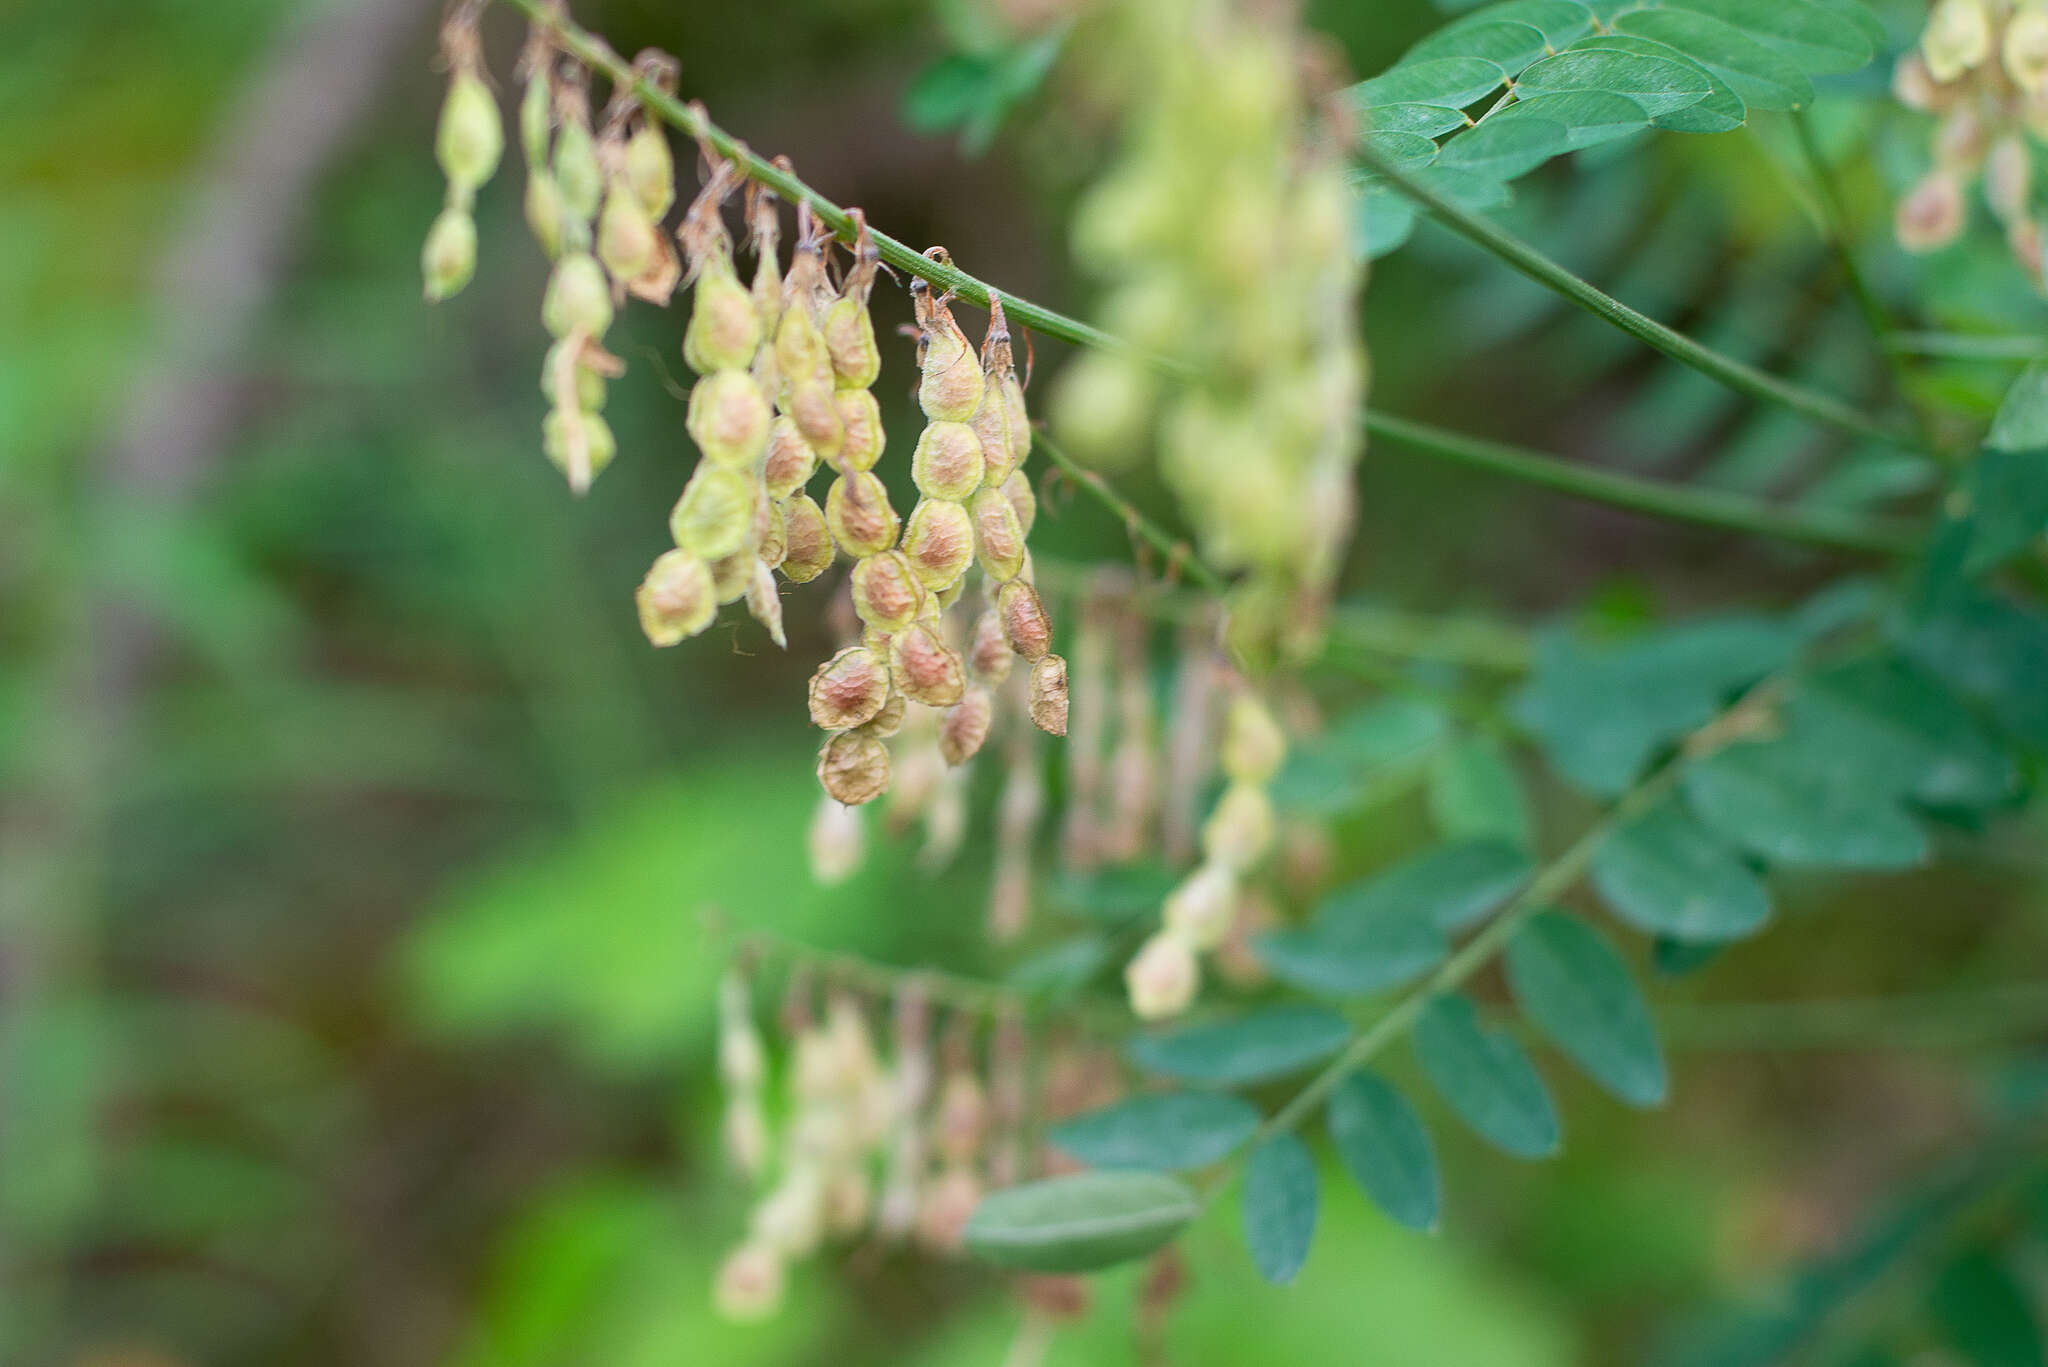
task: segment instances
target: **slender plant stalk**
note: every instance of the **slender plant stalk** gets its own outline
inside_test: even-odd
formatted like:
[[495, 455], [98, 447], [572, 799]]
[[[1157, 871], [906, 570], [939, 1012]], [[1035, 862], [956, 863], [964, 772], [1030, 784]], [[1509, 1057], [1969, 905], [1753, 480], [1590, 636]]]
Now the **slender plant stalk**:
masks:
[[1914, 433], [1871, 418], [1848, 403], [1775, 376], [1716, 351], [1620, 302], [1481, 216], [1467, 211], [1405, 174], [1368, 145], [1358, 148], [1360, 163], [1414, 201], [1440, 223], [1495, 256], [1514, 269], [1640, 341], [1740, 393], [1783, 406], [1807, 418], [1858, 436], [1918, 449]]
[[1668, 484], [1574, 464], [1545, 453], [1472, 437], [1371, 410], [1362, 419], [1368, 432], [1431, 455], [1580, 498], [1658, 517], [1844, 551], [1902, 557], [1916, 552], [1920, 538], [1909, 525], [1824, 510], [1783, 508], [1740, 494]]
[[1935, 331], [1903, 331], [1890, 334], [1881, 340], [1886, 351], [1907, 355], [1990, 361], [2033, 360], [2048, 352], [2048, 339], [2040, 336], [1950, 333]]
[[1103, 475], [1080, 464], [1039, 430], [1033, 434], [1033, 448], [1044, 452], [1057, 467], [1120, 520], [1133, 540], [1141, 540], [1166, 559], [1165, 575], [1170, 581], [1177, 571], [1212, 594], [1220, 596], [1228, 592], [1228, 580], [1206, 563], [1187, 541], [1173, 537], [1114, 488]]

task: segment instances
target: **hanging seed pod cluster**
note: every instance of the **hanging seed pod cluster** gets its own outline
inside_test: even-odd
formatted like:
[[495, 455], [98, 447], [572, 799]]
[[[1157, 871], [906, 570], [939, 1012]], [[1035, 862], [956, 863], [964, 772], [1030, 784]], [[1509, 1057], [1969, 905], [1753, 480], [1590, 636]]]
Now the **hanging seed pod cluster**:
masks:
[[1100, 8], [1101, 48], [1123, 56], [1104, 83], [1128, 103], [1121, 157], [1082, 200], [1074, 230], [1077, 257], [1112, 285], [1100, 312], [1107, 330], [1192, 368], [1194, 384], [1167, 381], [1131, 355], [1093, 351], [1070, 363], [1053, 392], [1052, 427], [1078, 458], [1104, 470], [1128, 469], [1156, 447], [1160, 471], [1180, 500], [1209, 564], [1246, 573], [1235, 624], [1247, 647], [1261, 653], [1274, 642], [1305, 649], [1312, 643], [1353, 521], [1353, 471], [1363, 446], [1356, 420], [1367, 369], [1357, 321], [1361, 274], [1351, 247], [1352, 200], [1336, 135], [1317, 132], [1299, 95], [1300, 39], [1285, 17], [1292, 7], [1209, 0], [1117, 0]]
[[1938, 118], [1930, 143], [1932, 166], [1897, 206], [1895, 230], [1899, 243], [1912, 252], [1934, 251], [1954, 241], [1968, 224], [1968, 189], [1981, 181], [1985, 200], [2003, 230], [2013, 256], [2039, 290], [2043, 285], [2043, 231], [2034, 207], [2033, 178], [2036, 139], [2048, 139], [2048, 0], [1937, 0], [1916, 48], [1901, 57], [1894, 76], [1894, 94], [1907, 106]]

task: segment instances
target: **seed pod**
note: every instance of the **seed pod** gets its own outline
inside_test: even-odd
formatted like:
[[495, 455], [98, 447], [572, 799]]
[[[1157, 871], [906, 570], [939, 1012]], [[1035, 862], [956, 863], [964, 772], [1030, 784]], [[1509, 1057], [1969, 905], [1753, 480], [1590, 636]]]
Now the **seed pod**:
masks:
[[1167, 897], [1163, 911], [1163, 923], [1168, 930], [1179, 935], [1197, 950], [1215, 949], [1229, 934], [1239, 900], [1239, 889], [1235, 874], [1225, 864], [1205, 863], [1176, 887]]
[[[978, 359], [944, 300], [932, 298], [929, 283], [916, 278], [910, 287], [923, 350], [919, 402], [928, 420], [964, 423], [972, 419], [986, 385]], [[940, 260], [946, 259], [942, 249], [934, 248], [926, 254]]]
[[864, 827], [859, 810], [826, 798], [821, 799], [808, 833], [807, 848], [812, 876], [820, 885], [829, 887], [839, 884], [858, 870], [864, 860], [865, 850]]
[[1249, 869], [1265, 856], [1274, 841], [1275, 817], [1271, 800], [1264, 789], [1239, 782], [1231, 785], [1219, 800], [1202, 832], [1202, 844], [1205, 857], [1210, 861], [1241, 872]]
[[1156, 1020], [1180, 1014], [1192, 1001], [1199, 984], [1200, 971], [1193, 947], [1182, 934], [1169, 929], [1156, 933], [1147, 940], [1126, 967], [1125, 976], [1132, 1012], [1141, 1019]]
[[558, 339], [579, 331], [593, 340], [601, 338], [613, 321], [613, 305], [603, 269], [588, 252], [576, 251], [563, 255], [556, 263], [544, 296], [541, 318], [547, 331]]
[[1982, 0], [1937, 0], [1921, 38], [1920, 50], [1934, 79], [1942, 84], [1951, 81], [1979, 65], [1990, 55], [1992, 42], [1991, 21]]
[[993, 687], [1001, 684], [1009, 673], [1014, 655], [1004, 631], [1000, 613], [992, 608], [983, 611], [977, 618], [968, 657], [969, 668], [976, 679]]
[[[773, 193], [751, 180], [748, 186], [747, 211], [751, 244], [757, 261], [750, 290], [765, 338], [774, 339], [777, 335], [781, 312], [782, 282], [779, 273], [779, 250], [780, 224]], [[762, 358], [773, 369], [774, 351], [771, 346]], [[777, 386], [765, 386], [773, 392]]]
[[2029, 0], [2017, 8], [2006, 27], [2002, 48], [2003, 65], [2012, 83], [2028, 96], [2038, 96], [2048, 89], [2048, 7], [2037, 0]]
[[787, 643], [783, 622], [782, 606], [771, 566], [757, 556], [753, 559], [753, 572], [745, 594], [748, 612], [766, 628], [777, 646], [786, 650]]
[[755, 1237], [787, 1257], [800, 1259], [815, 1251], [823, 1234], [823, 1188], [820, 1174], [815, 1163], [802, 1163], [789, 1168], [778, 1185], [754, 1213], [751, 1230]]
[[909, 700], [935, 708], [948, 708], [961, 701], [965, 685], [964, 667], [960, 658], [929, 624], [918, 622], [894, 634], [891, 648], [892, 677], [898, 691]]
[[624, 156], [624, 171], [633, 191], [651, 218], [657, 221], [665, 217], [675, 200], [675, 182], [673, 157], [665, 132], [650, 119], [646, 119], [627, 141]]
[[788, 499], [781, 507], [784, 525], [785, 554], [778, 568], [790, 583], [809, 583], [831, 565], [834, 553], [832, 541], [823, 512], [814, 499], [800, 494]]
[[1089, 352], [1073, 360], [1057, 376], [1049, 405], [1053, 428], [1076, 457], [1091, 467], [1114, 473], [1130, 468], [1144, 451], [1159, 387], [1153, 375], [1130, 357], [1103, 352]]
[[1068, 674], [1066, 660], [1058, 654], [1047, 653], [1034, 662], [1029, 681], [1029, 710], [1032, 721], [1040, 730], [1055, 736], [1066, 736], [1068, 728]]
[[474, 220], [466, 209], [449, 207], [436, 218], [424, 243], [421, 260], [427, 302], [438, 302], [461, 291], [473, 278], [477, 255], [477, 235]]
[[716, 604], [710, 572], [704, 561], [689, 552], [678, 549], [663, 553], [653, 564], [634, 595], [641, 625], [650, 643], [657, 647], [669, 647], [706, 629], [715, 616]]
[[699, 466], [673, 509], [669, 525], [676, 545], [710, 561], [730, 556], [743, 548], [754, 529], [755, 483], [737, 471], [705, 463]]
[[888, 789], [890, 768], [888, 750], [880, 740], [856, 729], [834, 735], [821, 751], [817, 774], [826, 792], [848, 807], [864, 804], [882, 795]]
[[880, 258], [863, 215], [858, 209], [850, 211], [856, 222], [855, 261], [838, 298], [827, 308], [821, 326], [839, 389], [867, 390], [878, 378], [881, 362], [868, 305]]
[[864, 623], [884, 631], [899, 632], [916, 621], [926, 596], [905, 557], [895, 551], [868, 555], [856, 564], [852, 577], [853, 600], [857, 614]]
[[809, 705], [812, 722], [823, 730], [836, 731], [860, 726], [879, 715], [889, 698], [891, 687], [890, 674], [880, 658], [864, 647], [850, 647], [837, 653], [813, 674], [809, 687]]
[[769, 498], [764, 490], [757, 488], [757, 510], [765, 512], [765, 516], [757, 515], [756, 557], [771, 571], [780, 568], [788, 553], [787, 528], [782, 504]]
[[685, 428], [709, 462], [737, 470], [753, 470], [766, 449], [772, 416], [769, 405], [750, 375], [743, 370], [718, 370], [702, 377], [691, 391]]
[[819, 455], [829, 462], [839, 454], [845, 435], [836, 392], [829, 379], [815, 376], [792, 378], [792, 372], [784, 369], [780, 406], [793, 420], [801, 433]]
[[582, 348], [562, 339], [552, 344], [544, 357], [540, 385], [542, 393], [552, 400], [557, 399], [564, 379], [562, 368], [566, 366], [573, 369], [566, 381], [578, 407], [587, 412], [601, 411], [607, 398], [604, 377], [584, 363]]
[[964, 503], [981, 485], [983, 466], [980, 444], [971, 427], [962, 422], [934, 421], [921, 434], [912, 457], [912, 478], [919, 491], [928, 497]]
[[744, 545], [732, 554], [709, 562], [715, 597], [720, 605], [735, 603], [747, 595], [759, 564], [750, 547]]
[[984, 572], [992, 582], [1005, 583], [1018, 577], [1025, 555], [1024, 538], [1012, 504], [1000, 489], [983, 489], [976, 493], [968, 506], [973, 526], [975, 553]]
[[1241, 690], [1232, 699], [1226, 721], [1221, 756], [1224, 773], [1237, 783], [1259, 786], [1269, 783], [1278, 772], [1286, 756], [1285, 736], [1272, 714], [1255, 695]]
[[613, 278], [622, 282], [642, 276], [657, 262], [658, 234], [653, 220], [623, 177], [614, 177], [598, 222], [595, 253]]
[[1984, 180], [1986, 198], [1996, 216], [2004, 223], [2025, 217], [2031, 197], [2032, 179], [2031, 156], [2025, 136], [2015, 133], [2002, 138], [1992, 146], [1986, 159]]
[[843, 436], [841, 444], [832, 459], [834, 469], [860, 471], [872, 469], [884, 451], [886, 439], [879, 407], [874, 395], [866, 389], [840, 389], [835, 392], [835, 403]]
[[1965, 206], [1961, 182], [1951, 170], [1937, 169], [1923, 178], [1897, 207], [1895, 218], [1895, 235], [1901, 247], [1915, 253], [1931, 252], [1948, 245], [1960, 235], [1965, 225]]
[[903, 533], [901, 548], [921, 582], [935, 594], [958, 586], [974, 556], [975, 534], [969, 512], [958, 503], [926, 498], [913, 511]]
[[436, 138], [436, 157], [459, 203], [467, 204], [475, 191], [494, 174], [503, 150], [504, 134], [500, 112], [490, 91], [472, 68], [466, 65], [457, 69], [441, 111]]
[[1015, 652], [1027, 660], [1035, 662], [1049, 652], [1051, 639], [1051, 626], [1035, 588], [1018, 578], [1002, 585], [997, 598], [997, 605], [1006, 638]]
[[[556, 139], [553, 166], [553, 176], [568, 218], [579, 225], [587, 225], [597, 216], [603, 187], [603, 175], [592, 136], [579, 104], [566, 111]], [[573, 98], [580, 102], [582, 94], [577, 91]]]
[[806, 485], [818, 465], [818, 457], [787, 416], [777, 416], [771, 422], [762, 477], [764, 485], [771, 497], [785, 500]]
[[718, 248], [708, 251], [697, 265], [691, 313], [682, 348], [686, 363], [701, 375], [721, 370], [746, 370], [752, 363], [762, 338], [762, 323], [749, 293], [737, 278], [728, 249]]
[[901, 692], [891, 691], [881, 710], [861, 729], [879, 739], [890, 739], [899, 733], [907, 717], [907, 700]]
[[1037, 505], [1036, 494], [1029, 479], [1021, 469], [1012, 473], [1003, 483], [1001, 490], [1010, 503], [1017, 519], [1020, 535], [1027, 538], [1034, 524]]
[[773, 1247], [758, 1241], [751, 1241], [740, 1246], [721, 1263], [715, 1282], [713, 1300], [718, 1313], [727, 1320], [737, 1323], [756, 1323], [773, 1316], [784, 1298], [784, 1267], [782, 1257]]
[[616, 453], [615, 437], [604, 419], [599, 413], [556, 409], [551, 410], [543, 419], [543, 449], [548, 458], [569, 480], [579, 494], [587, 488], [589, 483], [611, 463]]
[[542, 173], [546, 170], [553, 125], [553, 111], [545, 56], [533, 63], [524, 88], [518, 118], [523, 153], [530, 173]]
[[544, 170], [535, 170], [528, 178], [523, 204], [525, 219], [536, 241], [550, 259], [559, 257], [563, 245], [563, 222], [564, 208], [560, 194], [553, 177]]
[[947, 763], [956, 766], [964, 764], [975, 756], [985, 742], [991, 724], [993, 712], [993, 697], [987, 687], [977, 684], [967, 689], [958, 704], [948, 711], [943, 721], [940, 736], [941, 751]]
[[886, 487], [872, 472], [849, 472], [840, 476], [830, 486], [826, 502], [826, 520], [838, 548], [856, 559], [878, 554], [895, 544], [901, 522], [888, 500]]
[[872, 1180], [863, 1168], [845, 1168], [834, 1173], [825, 1190], [825, 1220], [828, 1231], [837, 1237], [846, 1238], [857, 1234], [866, 1227], [873, 1204]]
[[980, 441], [985, 464], [984, 484], [998, 485], [1020, 466], [1029, 451], [1031, 438], [1021, 385], [1015, 373], [1012, 343], [1000, 297], [990, 293], [991, 315], [981, 354], [985, 380], [984, 393], [971, 422]]

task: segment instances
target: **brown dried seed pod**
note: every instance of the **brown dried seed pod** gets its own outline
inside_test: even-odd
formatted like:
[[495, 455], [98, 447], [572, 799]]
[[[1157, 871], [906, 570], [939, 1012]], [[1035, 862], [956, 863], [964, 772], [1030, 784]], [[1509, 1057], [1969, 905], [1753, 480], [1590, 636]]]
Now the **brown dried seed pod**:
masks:
[[825, 512], [809, 494], [799, 494], [782, 504], [782, 563], [776, 567], [782, 571], [782, 577], [793, 584], [809, 584], [832, 565], [832, 533], [825, 525]]
[[992, 608], [983, 611], [977, 619], [968, 657], [968, 664], [975, 678], [992, 686], [1001, 684], [1011, 669], [1014, 655], [1004, 631], [1001, 615]]
[[900, 692], [892, 691], [879, 712], [861, 728], [866, 732], [880, 739], [885, 739], [895, 736], [901, 729], [907, 714], [907, 700]]
[[891, 646], [892, 677], [898, 690], [911, 701], [935, 708], [948, 708], [961, 701], [965, 686], [964, 667], [960, 658], [930, 625], [919, 622], [894, 635]]
[[940, 736], [941, 751], [948, 765], [958, 766], [973, 758], [985, 742], [993, 717], [993, 697], [988, 687], [978, 684], [967, 689], [958, 704], [948, 711], [943, 721]]
[[669, 647], [706, 629], [715, 616], [716, 605], [711, 574], [704, 561], [681, 549], [666, 552], [656, 559], [634, 595], [642, 629], [655, 647]]
[[771, 497], [784, 500], [804, 487], [815, 472], [818, 464], [817, 454], [803, 438], [793, 421], [785, 415], [775, 417], [770, 426], [762, 477], [764, 485]]
[[1027, 538], [1034, 524], [1037, 504], [1035, 491], [1029, 479], [1021, 468], [1011, 474], [1000, 488], [1011, 504], [1016, 516], [1021, 535]]
[[882, 631], [898, 632], [916, 622], [927, 595], [904, 556], [894, 551], [866, 556], [855, 567], [851, 578], [855, 611], [863, 622]]
[[787, 649], [781, 601], [771, 567], [757, 557], [754, 561], [752, 575], [745, 593], [746, 602], [749, 613], [768, 630], [772, 640], [781, 648]]
[[921, 500], [906, 524], [901, 548], [921, 582], [936, 593], [956, 589], [974, 556], [975, 532], [968, 511], [959, 504], [935, 499]]
[[728, 556], [712, 560], [709, 565], [717, 600], [720, 605], [733, 603], [746, 596], [759, 563], [751, 549], [744, 547]]
[[889, 786], [890, 764], [888, 750], [880, 739], [859, 730], [848, 730], [833, 736], [821, 750], [817, 773], [824, 790], [841, 803], [849, 806], [862, 805], [882, 795]]
[[972, 427], [960, 422], [934, 421], [928, 425], [920, 436], [912, 456], [912, 479], [924, 496], [964, 503], [981, 485], [983, 469], [981, 445]]
[[839, 389], [834, 396], [843, 433], [842, 443], [833, 459], [834, 468], [841, 470], [871, 470], [885, 450], [886, 438], [878, 403], [873, 394], [866, 389]]
[[820, 666], [809, 683], [809, 705], [812, 722], [823, 730], [836, 731], [860, 726], [878, 717], [891, 697], [890, 675], [880, 658], [864, 647], [848, 647]]
[[859, 471], [844, 473], [830, 485], [825, 507], [827, 523], [840, 550], [856, 558], [879, 554], [895, 544], [900, 527], [900, 519], [889, 502], [886, 487], [872, 472]]
[[983, 489], [976, 493], [969, 505], [974, 531], [975, 551], [984, 572], [991, 581], [1002, 583], [1018, 578], [1026, 554], [1024, 536], [1011, 502], [1001, 489]]
[[745, 370], [727, 369], [706, 374], [692, 389], [686, 421], [686, 429], [707, 460], [735, 469], [752, 470], [766, 448], [772, 415], [768, 402], [753, 379]]
[[728, 556], [741, 549], [755, 530], [755, 483], [737, 471], [705, 463], [696, 470], [671, 514], [670, 525], [675, 544], [709, 561]]
[[1025, 580], [1016, 579], [1002, 585], [998, 594], [997, 605], [1006, 638], [1015, 652], [1027, 660], [1035, 662], [1045, 656], [1050, 649], [1051, 625], [1036, 590]]
[[1029, 708], [1032, 721], [1041, 730], [1055, 736], [1066, 736], [1068, 727], [1068, 673], [1065, 659], [1058, 654], [1046, 653], [1034, 663], [1030, 677]]

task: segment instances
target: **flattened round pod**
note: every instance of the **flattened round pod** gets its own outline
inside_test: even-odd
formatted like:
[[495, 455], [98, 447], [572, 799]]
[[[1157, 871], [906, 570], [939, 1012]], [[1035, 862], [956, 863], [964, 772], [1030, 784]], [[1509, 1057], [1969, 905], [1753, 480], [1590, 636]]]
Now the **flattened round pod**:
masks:
[[593, 339], [602, 337], [613, 321], [614, 309], [604, 271], [595, 259], [585, 251], [566, 253], [557, 261], [544, 294], [542, 309], [543, 323], [550, 335], [558, 339], [580, 330]]
[[983, 570], [992, 581], [1003, 583], [1018, 577], [1025, 557], [1025, 540], [1012, 503], [1001, 489], [982, 489], [975, 494], [969, 506], [974, 532], [975, 550]]
[[493, 95], [476, 72], [465, 65], [455, 72], [441, 111], [436, 134], [436, 158], [446, 177], [464, 202], [494, 173], [503, 151], [504, 133], [500, 112]]
[[814, 579], [831, 565], [834, 555], [832, 539], [822, 510], [813, 498], [801, 494], [788, 499], [782, 506], [784, 526], [785, 552], [778, 569], [790, 583], [806, 583]]
[[623, 281], [637, 278], [655, 264], [660, 248], [655, 223], [627, 182], [614, 177], [597, 226], [596, 251], [600, 261], [615, 279]]
[[759, 563], [752, 550], [743, 545], [741, 549], [727, 556], [712, 560], [709, 566], [718, 603], [722, 605], [735, 602], [746, 596]]
[[867, 733], [881, 739], [893, 737], [900, 731], [907, 713], [907, 701], [901, 692], [892, 691], [880, 711], [861, 728]]
[[1034, 662], [1029, 681], [1029, 710], [1032, 721], [1041, 730], [1055, 736], [1066, 736], [1068, 727], [1069, 693], [1067, 663], [1061, 655], [1047, 652]]
[[1027, 475], [1021, 469], [1012, 473], [1003, 483], [1001, 490], [1010, 502], [1017, 519], [1021, 535], [1027, 538], [1034, 524], [1037, 504], [1035, 491]]
[[889, 788], [890, 764], [887, 748], [879, 738], [860, 730], [848, 730], [833, 736], [821, 750], [817, 775], [826, 792], [836, 800], [848, 806], [861, 805], [881, 796]]
[[809, 706], [812, 722], [823, 730], [838, 731], [862, 725], [880, 715], [892, 692], [888, 670], [871, 650], [856, 646], [840, 651], [816, 670], [809, 683]]
[[665, 133], [655, 122], [644, 122], [627, 141], [624, 160], [625, 173], [636, 194], [650, 215], [657, 220], [666, 215], [675, 198], [673, 157]]
[[869, 626], [885, 632], [898, 632], [915, 622], [924, 605], [926, 594], [907, 561], [900, 553], [886, 552], [863, 558], [854, 568], [852, 579], [853, 602], [859, 619]]
[[886, 438], [878, 403], [874, 395], [865, 389], [834, 391], [843, 437], [833, 462], [836, 469], [865, 471], [873, 468], [885, 450]]
[[983, 611], [977, 619], [968, 655], [969, 667], [976, 678], [992, 686], [1000, 684], [1007, 677], [1015, 655], [1005, 633], [1000, 613], [991, 607]]
[[698, 467], [674, 508], [669, 522], [675, 544], [709, 561], [729, 556], [743, 548], [755, 529], [755, 482], [733, 470], [707, 463]]
[[601, 414], [594, 412], [573, 412], [558, 408], [550, 411], [543, 419], [543, 450], [550, 461], [573, 481], [576, 477], [572, 465], [572, 431], [579, 429], [584, 445], [588, 476], [593, 478], [604, 471], [616, 456], [615, 437]]
[[818, 457], [790, 418], [785, 415], [774, 418], [770, 426], [762, 478], [768, 493], [775, 499], [786, 499], [806, 485], [817, 468]]
[[980, 442], [971, 426], [961, 422], [935, 421], [928, 425], [920, 436], [912, 456], [912, 479], [919, 491], [927, 497], [964, 503], [981, 486], [984, 461]]
[[791, 305], [786, 299], [775, 336], [774, 352], [778, 370], [787, 380], [806, 379], [822, 379], [830, 386], [830, 363], [823, 336], [806, 308], [799, 303]]
[[716, 604], [710, 570], [703, 560], [680, 548], [666, 552], [656, 559], [634, 595], [642, 628], [651, 644], [657, 647], [670, 647], [706, 629], [715, 616]]
[[998, 592], [997, 606], [1006, 638], [1015, 652], [1027, 660], [1036, 662], [1049, 651], [1051, 638], [1051, 625], [1036, 590], [1026, 581], [1017, 579], [1004, 584]]
[[708, 461], [739, 470], [752, 470], [766, 448], [772, 415], [769, 404], [752, 377], [742, 369], [718, 370], [701, 378], [691, 391], [686, 421], [687, 431]]
[[552, 259], [559, 256], [562, 246], [562, 221], [565, 210], [553, 176], [543, 169], [534, 169], [528, 178], [523, 201], [524, 215], [530, 230], [546, 256]]
[[567, 214], [586, 226], [597, 214], [602, 193], [603, 175], [586, 117], [564, 117], [555, 144], [552, 172]]
[[958, 503], [926, 498], [914, 509], [903, 534], [901, 549], [921, 582], [936, 594], [957, 586], [974, 556], [975, 532], [968, 511]]
[[981, 400], [985, 382], [979, 359], [948, 310], [940, 309], [925, 323], [925, 354], [919, 391], [919, 404], [929, 420], [965, 423], [970, 420]]
[[839, 548], [851, 556], [858, 558], [879, 554], [894, 545], [900, 528], [900, 519], [889, 502], [886, 487], [879, 478], [869, 471], [843, 473], [830, 487], [825, 507], [827, 523]]
[[954, 766], [964, 764], [978, 753], [987, 738], [993, 715], [993, 697], [987, 687], [977, 684], [966, 689], [959, 703], [947, 712], [941, 726], [940, 739], [941, 753], [948, 764]]
[[831, 461], [837, 457], [844, 440], [844, 429], [837, 401], [838, 392], [828, 379], [813, 377], [795, 378], [785, 371], [783, 375], [782, 406], [806, 439], [823, 459]]
[[860, 390], [870, 387], [879, 375], [881, 362], [871, 317], [865, 300], [842, 295], [827, 310], [821, 326], [838, 387], [844, 390]]
[[757, 488], [757, 508], [764, 511], [757, 516], [756, 556], [770, 571], [779, 568], [786, 557], [788, 548], [786, 523], [782, 505], [766, 495], [765, 491]]
[[964, 667], [960, 658], [943, 640], [931, 625], [919, 621], [895, 634], [891, 642], [893, 680], [898, 691], [911, 701], [935, 708], [950, 708], [961, 700], [965, 687]]
[[683, 352], [687, 364], [701, 375], [727, 369], [740, 370], [750, 367], [762, 339], [761, 318], [750, 294], [738, 278], [728, 251], [722, 248], [708, 252], [693, 289], [692, 311], [685, 333]]

